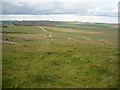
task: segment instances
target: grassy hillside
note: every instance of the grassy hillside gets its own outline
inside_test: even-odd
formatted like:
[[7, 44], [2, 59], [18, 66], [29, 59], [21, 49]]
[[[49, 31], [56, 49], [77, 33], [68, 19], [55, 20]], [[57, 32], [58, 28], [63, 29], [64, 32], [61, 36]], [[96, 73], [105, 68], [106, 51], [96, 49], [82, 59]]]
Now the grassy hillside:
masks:
[[18, 26], [11, 24], [6, 24], [8, 28], [3, 28], [3, 36], [2, 34], [3, 42], [2, 46], [3, 52], [2, 56], [3, 58], [2, 64], [3, 72], [3, 87], [20, 88], [109, 88], [113, 88], [117, 87], [118, 83], [118, 47], [117, 42], [118, 44], [117, 36], [118, 32], [117, 28], [112, 27], [115, 25], [103, 24], [99, 24], [82, 23], [82, 25], [74, 24], [75, 23], [70, 23], [64, 22], [66, 23], [58, 24], [51, 26], [47, 25], [43, 26], [36, 25], [32, 26], [21, 26], [23, 25]]

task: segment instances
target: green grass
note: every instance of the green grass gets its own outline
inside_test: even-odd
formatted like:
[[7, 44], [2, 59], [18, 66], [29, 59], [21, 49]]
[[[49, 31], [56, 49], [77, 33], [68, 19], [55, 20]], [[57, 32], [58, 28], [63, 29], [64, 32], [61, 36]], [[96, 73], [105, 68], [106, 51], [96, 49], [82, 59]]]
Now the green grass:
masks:
[[25, 34], [23, 33], [28, 34], [33, 33], [31, 34], [36, 33], [45, 33], [43, 32], [45, 31], [41, 30], [42, 29], [36, 26], [16, 26], [8, 25], [8, 28], [3, 28], [3, 33], [8, 33], [6, 32], [11, 33], [18, 33], [18, 34], [20, 33]]
[[[93, 34], [73, 33], [69, 32], [69, 33], [46, 29], [49, 32], [46, 32], [35, 26], [8, 26], [5, 31], [5, 27], [3, 30], [3, 36], [2, 36], [4, 41], [14, 42], [19, 43], [14, 45], [8, 44], [3, 44], [2, 49], [3, 51], [2, 58], [3, 56], [2, 67], [3, 70], [2, 73], [3, 88], [116, 88], [118, 84], [118, 66], [117, 68], [118, 62], [118, 55], [117, 38], [117, 29], [108, 27], [93, 28], [95, 29], [85, 28], [87, 26], [81, 26], [77, 28], [72, 27], [77, 30], [81, 30], [100, 31], [104, 33], [100, 34]], [[46, 35], [50, 32], [52, 36], [51, 38]], [[87, 40], [80, 37], [86, 37], [90, 39], [91, 40]], [[67, 39], [68, 37], [72, 38], [71, 40]], [[69, 27], [66, 28], [71, 28], [70, 24]], [[5, 33], [7, 32], [13, 32], [11, 33]], [[50, 40], [54, 38], [54, 41]], [[20, 33], [15, 33], [15, 32], [19, 32]], [[84, 29], [79, 29], [82, 28]]]

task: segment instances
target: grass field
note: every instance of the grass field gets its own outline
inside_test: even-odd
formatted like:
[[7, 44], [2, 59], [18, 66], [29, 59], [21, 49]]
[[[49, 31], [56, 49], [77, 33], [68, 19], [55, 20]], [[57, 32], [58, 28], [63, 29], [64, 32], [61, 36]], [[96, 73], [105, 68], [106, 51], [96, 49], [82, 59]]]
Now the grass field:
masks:
[[118, 87], [118, 36], [118, 32], [117, 28], [112, 27], [115, 25], [105, 24], [87, 23], [69, 23], [65, 22], [65, 23], [49, 26], [50, 25], [44, 26], [37, 25], [31, 26], [26, 26], [22, 25], [18, 26], [11, 24], [6, 24], [7, 28], [2, 28], [2, 38], [3, 42], [2, 47], [2, 70], [3, 68], [2, 75], [2, 82], [3, 88], [114, 88]]

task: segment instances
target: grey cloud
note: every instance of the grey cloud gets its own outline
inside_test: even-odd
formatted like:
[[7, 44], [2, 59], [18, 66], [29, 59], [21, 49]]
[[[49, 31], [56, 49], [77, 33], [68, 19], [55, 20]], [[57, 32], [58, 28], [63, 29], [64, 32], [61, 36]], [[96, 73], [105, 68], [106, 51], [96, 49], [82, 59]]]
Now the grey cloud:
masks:
[[95, 2], [97, 3], [91, 2], [3, 2], [2, 5], [2, 10], [3, 14], [24, 14], [37, 15], [41, 15], [58, 14], [68, 14], [85, 15], [102, 16], [117, 16], [117, 10], [116, 10], [117, 8], [116, 3], [106, 2], [108, 3], [100, 2]]

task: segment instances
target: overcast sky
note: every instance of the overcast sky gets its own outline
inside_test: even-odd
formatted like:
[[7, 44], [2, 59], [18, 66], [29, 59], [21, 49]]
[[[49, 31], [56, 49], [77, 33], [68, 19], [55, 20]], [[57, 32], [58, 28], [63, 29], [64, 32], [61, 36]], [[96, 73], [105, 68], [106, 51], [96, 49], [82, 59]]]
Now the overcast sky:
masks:
[[47, 20], [70, 21], [81, 21], [86, 22], [84, 21], [97, 22], [109, 22], [113, 23], [117, 22], [118, 8], [118, 1], [120, 0], [103, 0], [105, 1], [99, 0], [63, 0], [2, 0], [2, 19], [5, 20]]

